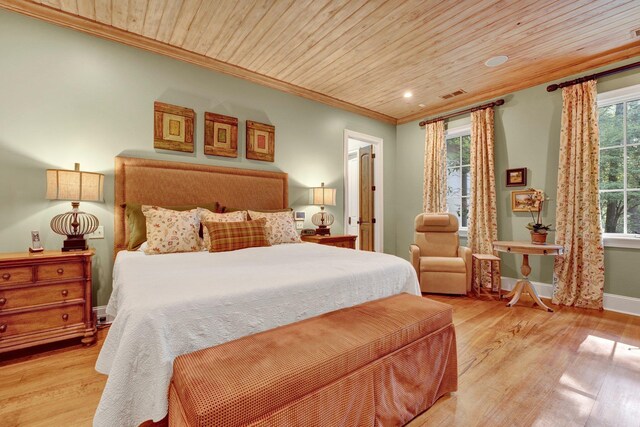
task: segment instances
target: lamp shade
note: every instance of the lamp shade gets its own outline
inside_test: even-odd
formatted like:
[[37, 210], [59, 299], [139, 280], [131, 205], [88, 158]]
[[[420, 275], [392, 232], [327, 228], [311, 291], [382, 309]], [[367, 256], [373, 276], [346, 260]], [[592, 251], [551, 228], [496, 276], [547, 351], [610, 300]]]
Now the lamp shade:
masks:
[[336, 206], [336, 189], [332, 188], [328, 188], [323, 186], [311, 188], [310, 195], [310, 204], [314, 205], [329, 206]]
[[104, 184], [104, 175], [97, 173], [79, 171], [79, 164], [76, 164], [76, 170], [71, 170], [49, 169], [46, 171], [47, 183], [47, 189], [46, 198], [52, 200], [91, 201], [103, 202], [104, 198], [103, 190]]
[[46, 198], [52, 200], [71, 200], [72, 211], [55, 216], [51, 221], [50, 225], [53, 231], [59, 234], [68, 236], [61, 251], [88, 250], [85, 234], [93, 233], [98, 227], [98, 218], [91, 214], [79, 211], [79, 201], [103, 201], [104, 174], [80, 171], [80, 165], [76, 162], [74, 171], [68, 170], [50, 169], [46, 171], [47, 189]]

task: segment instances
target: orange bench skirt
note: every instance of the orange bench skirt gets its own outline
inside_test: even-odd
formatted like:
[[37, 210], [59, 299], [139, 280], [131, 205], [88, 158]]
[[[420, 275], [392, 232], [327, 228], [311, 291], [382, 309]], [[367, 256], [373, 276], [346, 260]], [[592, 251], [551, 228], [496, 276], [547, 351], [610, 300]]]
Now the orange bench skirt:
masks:
[[434, 404], [440, 396], [457, 390], [457, 359], [455, 335], [450, 306], [413, 295], [401, 294], [332, 312], [178, 357], [174, 363], [174, 372], [169, 392], [169, 426], [176, 426], [384, 426], [403, 425]]

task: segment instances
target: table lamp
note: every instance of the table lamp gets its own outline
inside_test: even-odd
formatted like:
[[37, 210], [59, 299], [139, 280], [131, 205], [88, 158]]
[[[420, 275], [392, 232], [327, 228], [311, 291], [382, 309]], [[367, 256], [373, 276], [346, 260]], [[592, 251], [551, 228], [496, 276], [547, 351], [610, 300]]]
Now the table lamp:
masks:
[[336, 205], [336, 189], [332, 188], [326, 188], [322, 182], [320, 187], [315, 187], [310, 189], [310, 204], [315, 205], [320, 205], [320, 211], [312, 216], [312, 223], [318, 227], [316, 230], [316, 234], [321, 235], [330, 235], [330, 227], [333, 223], [335, 219], [333, 215], [325, 211], [325, 205], [334, 206]]
[[62, 252], [88, 249], [84, 235], [94, 232], [99, 224], [96, 216], [78, 210], [80, 201], [96, 201], [101, 202], [105, 199], [103, 194], [104, 180], [104, 174], [80, 171], [80, 165], [76, 162], [74, 170], [47, 169], [46, 173], [47, 183], [47, 191], [46, 198], [50, 200], [71, 200], [72, 211], [63, 214], [57, 215], [51, 220], [50, 226], [55, 233], [68, 236], [62, 248]]

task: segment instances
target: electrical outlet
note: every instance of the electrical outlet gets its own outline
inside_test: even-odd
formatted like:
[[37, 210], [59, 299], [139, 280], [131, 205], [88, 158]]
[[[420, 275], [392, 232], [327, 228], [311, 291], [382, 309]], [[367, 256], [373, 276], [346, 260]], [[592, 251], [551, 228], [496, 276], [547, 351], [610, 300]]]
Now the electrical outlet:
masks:
[[100, 225], [93, 233], [85, 235], [85, 238], [88, 239], [104, 239], [104, 227]]
[[296, 229], [299, 230], [303, 229], [304, 223], [304, 221], [296, 221]]

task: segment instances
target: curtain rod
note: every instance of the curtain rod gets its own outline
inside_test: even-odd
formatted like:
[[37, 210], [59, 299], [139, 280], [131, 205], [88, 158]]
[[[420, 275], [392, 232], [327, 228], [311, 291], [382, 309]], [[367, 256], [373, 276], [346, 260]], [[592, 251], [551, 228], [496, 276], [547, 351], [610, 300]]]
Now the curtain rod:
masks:
[[499, 106], [504, 104], [504, 99], [498, 99], [498, 100], [485, 104], [469, 108], [432, 119], [421, 121], [419, 124], [420, 128], [428, 124], [443, 120], [462, 115], [468, 113], [488, 108], [491, 108], [495, 106]]
[[605, 71], [586, 76], [556, 84], [549, 85], [546, 90], [548, 92], [552, 92], [558, 89], [592, 80], [596, 80], [596, 79], [610, 75], [615, 74], [629, 70], [640, 67], [640, 61], [638, 62], [632, 63]]

